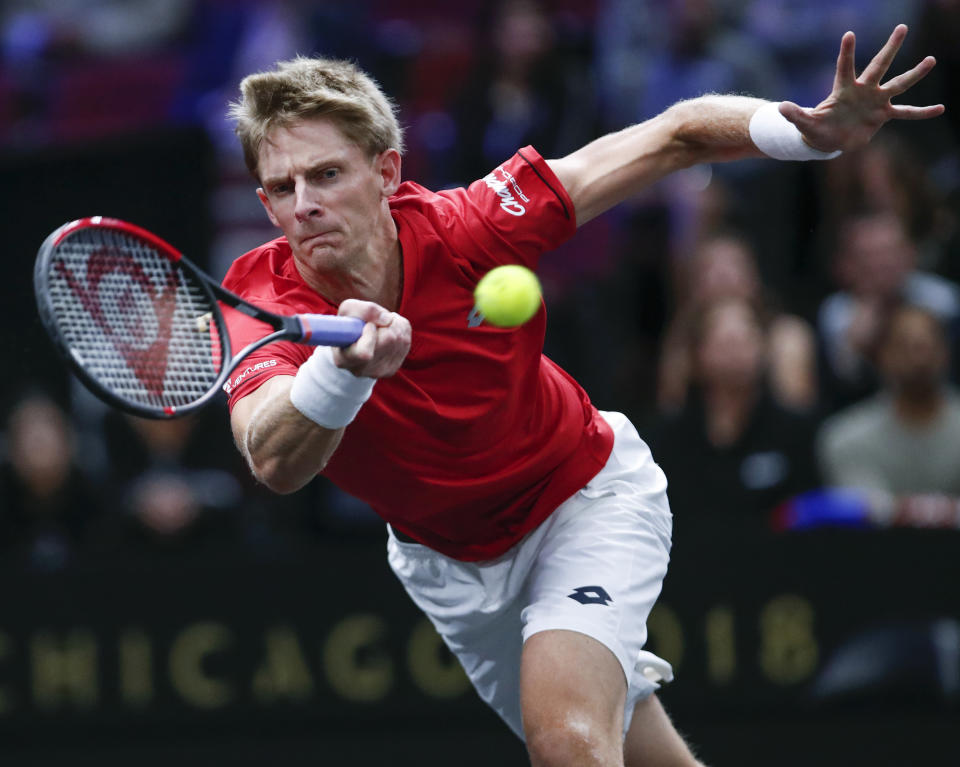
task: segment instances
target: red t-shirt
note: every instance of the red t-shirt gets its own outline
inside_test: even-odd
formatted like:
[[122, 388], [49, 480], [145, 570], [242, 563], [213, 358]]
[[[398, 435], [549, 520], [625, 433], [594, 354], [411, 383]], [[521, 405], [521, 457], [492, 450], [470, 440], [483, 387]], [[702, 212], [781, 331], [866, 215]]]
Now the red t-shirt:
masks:
[[[398, 373], [378, 382], [322, 473], [345, 491], [362, 499], [399, 531], [457, 560], [489, 560], [505, 552], [594, 476], [606, 462], [613, 443], [612, 431], [574, 380], [542, 354], [546, 317], [543, 308], [526, 325], [506, 330], [479, 322], [474, 313], [474, 286], [490, 268], [511, 262], [535, 267], [540, 254], [561, 244], [576, 231], [573, 205], [559, 181], [536, 150], [527, 147], [483, 179], [465, 188], [435, 192], [405, 181], [390, 202], [402, 250], [404, 281], [399, 313], [412, 323], [412, 346]], [[235, 260], [222, 284], [252, 302], [279, 313], [336, 313], [336, 307], [308, 287], [298, 275], [287, 240], [278, 238]], [[293, 375], [314, 350], [308, 346], [284, 342], [267, 345], [246, 359], [225, 385], [231, 406], [275, 374]], [[265, 326], [231, 310], [227, 315], [234, 351], [263, 334]]]

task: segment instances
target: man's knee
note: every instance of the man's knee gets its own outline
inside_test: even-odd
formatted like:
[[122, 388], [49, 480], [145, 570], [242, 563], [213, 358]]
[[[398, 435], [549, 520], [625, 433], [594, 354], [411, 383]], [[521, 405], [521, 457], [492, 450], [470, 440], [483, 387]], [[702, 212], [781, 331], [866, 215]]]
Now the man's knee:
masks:
[[543, 725], [527, 725], [526, 738], [527, 747], [533, 767], [609, 767], [622, 764], [622, 749], [619, 733], [614, 737], [586, 718], [571, 716], [559, 721]]
[[521, 667], [521, 700], [524, 730], [532, 763], [536, 767], [553, 767], [557, 765], [622, 765], [623, 709], [626, 692], [626, 685], [622, 668], [613, 652], [595, 639], [574, 631], [552, 630], [534, 634], [525, 642]]

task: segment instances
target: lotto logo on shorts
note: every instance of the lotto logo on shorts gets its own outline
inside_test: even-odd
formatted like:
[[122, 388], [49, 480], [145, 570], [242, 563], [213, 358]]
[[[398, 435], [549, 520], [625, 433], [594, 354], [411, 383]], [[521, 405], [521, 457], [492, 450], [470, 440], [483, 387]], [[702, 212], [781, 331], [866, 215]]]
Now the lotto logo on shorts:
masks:
[[606, 591], [600, 586], [588, 586], [575, 589], [573, 593], [569, 594], [568, 597], [582, 604], [599, 604], [606, 605], [613, 601]]

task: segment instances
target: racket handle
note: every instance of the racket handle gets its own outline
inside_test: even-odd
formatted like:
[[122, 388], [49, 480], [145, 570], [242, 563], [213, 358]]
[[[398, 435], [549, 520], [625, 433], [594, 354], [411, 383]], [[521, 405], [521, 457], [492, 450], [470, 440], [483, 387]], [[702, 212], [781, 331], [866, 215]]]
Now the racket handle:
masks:
[[334, 315], [314, 314], [297, 314], [296, 318], [302, 332], [299, 342], [317, 346], [322, 345], [345, 347], [353, 343], [360, 337], [365, 323], [360, 318]]

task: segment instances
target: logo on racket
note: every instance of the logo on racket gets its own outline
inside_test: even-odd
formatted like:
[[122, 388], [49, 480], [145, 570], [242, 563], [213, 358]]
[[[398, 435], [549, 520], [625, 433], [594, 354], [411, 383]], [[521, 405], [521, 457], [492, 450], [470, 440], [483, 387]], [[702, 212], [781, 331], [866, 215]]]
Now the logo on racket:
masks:
[[87, 260], [86, 285], [82, 284], [62, 260], [55, 263], [57, 272], [133, 371], [149, 393], [158, 396], [163, 394], [176, 300], [177, 278], [173, 269], [165, 273], [165, 283], [158, 288], [137, 262], [111, 254], [107, 247], [92, 253]]

